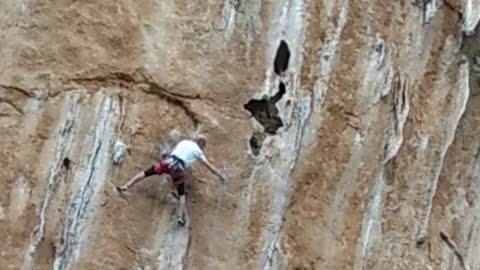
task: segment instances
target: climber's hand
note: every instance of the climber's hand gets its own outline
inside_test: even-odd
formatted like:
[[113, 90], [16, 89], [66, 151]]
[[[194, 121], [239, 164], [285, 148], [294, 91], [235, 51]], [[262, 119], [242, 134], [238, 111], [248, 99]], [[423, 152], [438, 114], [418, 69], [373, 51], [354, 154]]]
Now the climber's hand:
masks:
[[220, 179], [223, 185], [225, 183], [227, 179], [225, 175], [221, 174], [223, 175], [220, 175]]

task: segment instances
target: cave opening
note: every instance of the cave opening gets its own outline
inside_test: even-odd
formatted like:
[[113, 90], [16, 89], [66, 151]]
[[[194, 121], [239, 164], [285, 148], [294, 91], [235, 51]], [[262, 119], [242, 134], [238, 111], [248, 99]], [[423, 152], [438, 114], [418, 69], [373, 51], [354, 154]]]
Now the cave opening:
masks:
[[275, 135], [278, 129], [283, 126], [283, 120], [278, 116], [279, 112], [275, 104], [283, 97], [286, 92], [285, 86], [282, 82], [279, 86], [279, 91], [272, 97], [265, 97], [259, 100], [252, 99], [244, 105], [244, 109], [248, 110], [252, 115], [264, 128], [265, 132], [271, 135]]
[[287, 70], [291, 53], [287, 44], [284, 40], [281, 40], [278, 48], [276, 54], [274, 62], [274, 72], [279, 76]]
[[69, 170], [71, 162], [69, 158], [67, 157], [66, 156], [63, 160], [63, 165], [67, 171], [68, 170]]
[[270, 97], [266, 96], [261, 99], [252, 99], [248, 101], [248, 103], [244, 104], [244, 109], [248, 110], [251, 114], [264, 128], [264, 132], [255, 131], [250, 139], [250, 147], [254, 155], [258, 155], [260, 153], [261, 147], [267, 135], [276, 135], [278, 129], [284, 126], [282, 119], [279, 115], [279, 111], [275, 104], [286, 94], [286, 86], [283, 82], [279, 82], [278, 91], [274, 96]]
[[262, 132], [256, 131], [252, 134], [252, 135], [250, 139], [250, 146], [252, 153], [256, 156], [258, 156], [260, 152], [262, 145], [266, 137], [266, 134]]

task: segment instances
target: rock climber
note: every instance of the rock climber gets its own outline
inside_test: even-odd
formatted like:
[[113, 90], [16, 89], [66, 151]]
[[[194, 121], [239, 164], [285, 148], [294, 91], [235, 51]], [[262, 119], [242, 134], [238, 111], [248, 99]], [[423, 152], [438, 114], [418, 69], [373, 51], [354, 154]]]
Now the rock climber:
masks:
[[169, 153], [162, 155], [162, 159], [158, 162], [154, 163], [151, 167], [139, 173], [132, 178], [125, 184], [117, 189], [120, 193], [124, 192], [131, 187], [140, 181], [148, 177], [156, 174], [157, 175], [167, 174], [171, 176], [173, 185], [176, 187], [178, 194], [178, 202], [176, 211], [177, 221], [182, 227], [185, 223], [185, 203], [186, 199], [185, 194], [185, 185], [184, 181], [185, 171], [194, 161], [200, 161], [212, 172], [218, 176], [223, 184], [226, 179], [224, 175], [212, 164], [208, 160], [203, 151], [206, 145], [206, 141], [205, 137], [200, 135], [193, 139], [192, 140], [186, 139], [181, 140]]

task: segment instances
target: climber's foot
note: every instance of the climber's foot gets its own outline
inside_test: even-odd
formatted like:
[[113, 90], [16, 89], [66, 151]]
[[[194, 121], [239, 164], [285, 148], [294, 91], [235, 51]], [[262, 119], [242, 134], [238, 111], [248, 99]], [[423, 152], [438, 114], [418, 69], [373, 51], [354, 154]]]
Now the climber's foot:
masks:
[[183, 226], [184, 226], [186, 222], [185, 221], [185, 215], [183, 214], [178, 216], [177, 217], [177, 221], [178, 225]]
[[125, 187], [121, 186], [122, 187], [117, 186], [115, 187], [118, 193], [123, 194], [127, 189]]

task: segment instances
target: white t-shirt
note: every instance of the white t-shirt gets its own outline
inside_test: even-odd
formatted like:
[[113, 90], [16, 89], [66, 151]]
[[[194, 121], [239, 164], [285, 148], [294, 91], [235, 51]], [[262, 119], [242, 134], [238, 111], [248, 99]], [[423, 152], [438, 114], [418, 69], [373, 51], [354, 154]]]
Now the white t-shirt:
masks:
[[174, 155], [179, 158], [185, 162], [185, 166], [187, 167], [197, 160], [202, 161], [206, 161], [206, 157], [201, 149], [196, 142], [189, 140], [181, 140], [175, 147], [170, 154]]

